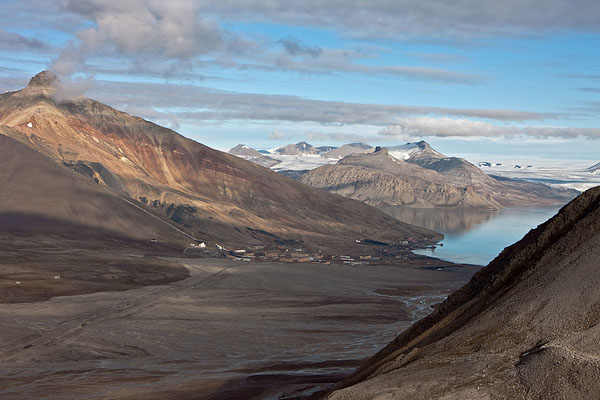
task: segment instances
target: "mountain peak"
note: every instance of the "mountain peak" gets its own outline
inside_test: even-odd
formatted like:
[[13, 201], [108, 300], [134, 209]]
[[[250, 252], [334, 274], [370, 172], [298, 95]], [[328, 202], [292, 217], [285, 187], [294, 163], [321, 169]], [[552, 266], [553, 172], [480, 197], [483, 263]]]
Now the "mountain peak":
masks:
[[42, 71], [30, 79], [28, 87], [51, 87], [55, 85], [59, 81], [58, 76], [54, 73], [50, 71]]
[[255, 157], [262, 157], [262, 155], [256, 150], [246, 145], [242, 144], [238, 144], [238, 145], [234, 147], [229, 150], [229, 154], [240, 156], [244, 159], [244, 156]]
[[431, 147], [426, 141], [422, 140], [416, 143], [416, 144], [421, 150], [428, 149], [432, 149]]
[[57, 75], [50, 71], [42, 71], [30, 79], [27, 89], [29, 91], [37, 92], [45, 94], [49, 94], [53, 92], [56, 88], [60, 81]]
[[422, 140], [422, 141], [406, 144], [411, 145], [418, 147], [419, 151], [411, 155], [411, 158], [445, 158], [445, 155], [433, 149], [427, 142]]
[[274, 151], [282, 155], [295, 155], [318, 154], [319, 152], [315, 147], [310, 144], [306, 142], [302, 141], [295, 144], [291, 144], [284, 146], [278, 148]]
[[385, 147], [377, 146], [375, 149], [374, 153], [385, 155], [389, 155], [388, 149]]

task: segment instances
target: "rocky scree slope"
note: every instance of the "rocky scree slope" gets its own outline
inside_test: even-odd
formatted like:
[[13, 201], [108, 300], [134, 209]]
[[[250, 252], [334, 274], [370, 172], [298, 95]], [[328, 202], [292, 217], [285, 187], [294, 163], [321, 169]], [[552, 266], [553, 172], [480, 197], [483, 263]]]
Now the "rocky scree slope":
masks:
[[600, 253], [600, 187], [586, 192], [561, 209], [557, 215], [526, 235], [522, 240], [507, 248], [486, 267], [476, 274], [469, 283], [453, 294], [430, 315], [409, 328], [373, 357], [335, 391], [326, 397], [331, 400], [380, 399], [485, 399], [492, 398], [515, 399], [600, 399], [600, 276], [598, 272]]

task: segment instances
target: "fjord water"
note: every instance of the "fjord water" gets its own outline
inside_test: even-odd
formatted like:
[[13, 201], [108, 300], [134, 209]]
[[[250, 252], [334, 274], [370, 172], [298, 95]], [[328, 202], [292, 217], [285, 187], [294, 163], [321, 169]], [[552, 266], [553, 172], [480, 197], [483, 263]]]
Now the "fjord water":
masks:
[[382, 210], [402, 221], [421, 226], [443, 233], [445, 238], [435, 250], [416, 250], [415, 253], [434, 257], [453, 262], [486, 265], [492, 260], [506, 247], [518, 241], [528, 232], [556, 214], [561, 207], [556, 206], [541, 208], [512, 208], [496, 211], [453, 209], [414, 209], [398, 207], [382, 207]]

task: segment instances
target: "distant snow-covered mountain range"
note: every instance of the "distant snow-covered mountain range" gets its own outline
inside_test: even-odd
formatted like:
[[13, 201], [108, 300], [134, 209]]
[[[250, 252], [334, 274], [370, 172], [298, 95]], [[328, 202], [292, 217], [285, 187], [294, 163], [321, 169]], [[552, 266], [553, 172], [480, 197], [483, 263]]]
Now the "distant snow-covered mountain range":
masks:
[[[256, 150], [245, 145], [241, 144], [229, 150], [229, 153], [245, 159], [284, 174], [297, 176], [300, 171], [306, 172], [324, 165], [330, 164], [334, 164], [345, 157], [352, 154], [362, 154], [374, 152], [377, 148], [365, 143], [350, 143], [338, 147], [332, 146], [314, 146], [306, 142], [300, 142], [295, 144], [291, 144], [267, 150]], [[388, 150], [396, 158], [404, 160], [420, 151], [418, 143], [407, 143], [406, 144], [387, 148]]]
[[[283, 146], [274, 149], [257, 151], [244, 145], [238, 145], [229, 152], [311, 185], [374, 205], [397, 205], [415, 207], [462, 207], [498, 209], [509, 206], [554, 204], [566, 201], [577, 193], [562, 185], [562, 181], [549, 182], [533, 177], [522, 179], [505, 176], [509, 164], [511, 171], [531, 171], [536, 170], [532, 164], [519, 163], [479, 162], [477, 166], [464, 159], [446, 156], [434, 149], [425, 140], [384, 148], [363, 143], [351, 143], [339, 147], [329, 146], [313, 146], [305, 142]], [[588, 172], [589, 177], [598, 177]]]
[[[489, 175], [544, 183], [554, 187], [568, 188], [577, 190], [581, 192], [600, 184], [600, 162], [592, 166], [581, 162], [559, 162], [555, 160], [498, 158], [480, 160], [473, 157], [470, 161], [484, 172]], [[305, 173], [324, 165], [336, 164], [345, 157], [354, 154], [365, 154], [374, 152], [377, 147], [364, 143], [350, 143], [338, 147], [332, 146], [314, 146], [306, 142], [301, 142], [266, 150], [256, 150], [244, 145], [239, 145], [231, 149], [230, 153], [288, 176], [299, 178]], [[425, 151], [429, 154], [443, 155], [429, 146], [425, 141], [407, 143], [387, 148], [389, 155], [399, 160], [406, 160]]]

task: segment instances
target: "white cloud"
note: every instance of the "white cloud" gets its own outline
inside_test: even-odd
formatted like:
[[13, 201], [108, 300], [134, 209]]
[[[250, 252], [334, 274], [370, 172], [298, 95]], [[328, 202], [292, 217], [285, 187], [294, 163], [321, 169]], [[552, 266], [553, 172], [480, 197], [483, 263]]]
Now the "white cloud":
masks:
[[0, 28], [0, 49], [8, 50], [31, 51], [49, 50], [51, 46], [45, 42], [35, 38], [29, 38], [19, 34], [12, 32], [10, 32]]
[[94, 81], [92, 76], [85, 78], [81, 78], [71, 79], [67, 78], [61, 79], [59, 83], [56, 88], [56, 91], [52, 93], [52, 97], [59, 102], [73, 99], [79, 97], [83, 96], [87, 91], [91, 89]]
[[104, 81], [95, 86], [95, 95], [98, 99], [118, 108], [177, 108], [186, 110], [178, 113], [179, 119], [228, 121], [235, 120], [307, 122], [314, 122], [329, 125], [359, 125], [382, 126], [395, 125], [398, 118], [420, 115], [441, 115], [471, 118], [482, 118], [494, 120], [515, 122], [558, 118], [562, 115], [503, 109], [470, 109], [400, 105], [390, 105], [368, 104], [315, 100], [293, 96], [223, 91], [200, 86], [169, 84], [112, 82]]
[[367, 56], [363, 51], [355, 49], [325, 49], [316, 44], [308, 44], [298, 38], [291, 36], [278, 40], [276, 48], [256, 40], [257, 32], [251, 32], [243, 37], [224, 28], [227, 18], [238, 19], [235, 15], [217, 13], [211, 16], [205, 11], [207, 4], [198, 1], [178, 0], [165, 1], [159, 0], [63, 0], [61, 4], [64, 10], [80, 17], [88, 27], [77, 32], [76, 37], [53, 62], [51, 69], [63, 77], [85, 70], [85, 63], [92, 57], [130, 62], [135, 70], [148, 69], [149, 64], [162, 67], [161, 75], [174, 68], [180, 69], [193, 68], [194, 61], [207, 65], [218, 65], [241, 70], [267, 70], [290, 71], [305, 74], [336, 74], [340, 73], [389, 77], [421, 81], [473, 85], [484, 81], [488, 78], [480, 74], [454, 71], [424, 66], [391, 65], [381, 66], [359, 63], [360, 59]]
[[322, 142], [336, 142], [340, 143], [361, 142], [367, 142], [378, 139], [376, 136], [371, 136], [362, 134], [343, 132], [322, 132], [310, 131], [312, 132], [307, 132], [305, 136], [310, 140]]
[[382, 37], [398, 39], [469, 40], [475, 38], [537, 34], [559, 30], [600, 31], [600, 2], [587, 0], [533, 0], [529, 1], [517, 0], [489, 1], [456, 0], [452, 1], [440, 0], [322, 0], [286, 1], [243, 0], [202, 1], [201, 11], [222, 17], [248, 21], [274, 21], [302, 26], [315, 26], [327, 29], [333, 29], [352, 37]]
[[221, 28], [216, 21], [201, 16], [198, 9], [198, 2], [186, 0], [147, 0], [63, 0], [60, 4], [63, 9], [81, 18], [80, 25], [84, 24], [88, 27], [77, 32], [76, 37], [52, 62], [51, 69], [63, 77], [85, 70], [85, 62], [94, 57], [103, 59], [118, 60], [122, 64], [125, 59], [135, 69], [148, 64], [161, 65], [160, 75], [172, 73], [173, 68], [184, 69], [191, 61], [208, 54], [231, 53], [243, 54], [252, 44]]
[[585, 92], [594, 93], [600, 93], [600, 87], [580, 87], [582, 88], [577, 88], [577, 90]]
[[485, 122], [463, 119], [420, 117], [400, 119], [394, 124], [380, 130], [379, 135], [402, 139], [420, 137], [459, 137], [463, 138], [476, 137], [522, 137], [546, 139], [551, 138], [573, 138], [582, 137], [590, 139], [600, 139], [600, 129], [594, 128], [561, 127], [543, 126], [518, 126], [496, 125]]
[[95, 22], [95, 26], [81, 31], [78, 35], [87, 49], [99, 49], [109, 46], [124, 54], [153, 54], [166, 57], [183, 59], [214, 50], [223, 45], [225, 39], [221, 28], [214, 22], [199, 15], [197, 2], [182, 0], [171, 0], [167, 2], [156, 0], [145, 1], [141, 0], [65, 0], [62, 4], [65, 9]]

